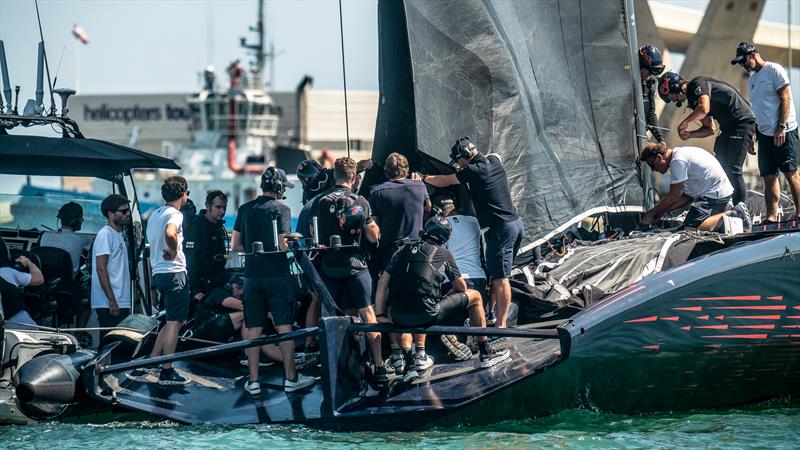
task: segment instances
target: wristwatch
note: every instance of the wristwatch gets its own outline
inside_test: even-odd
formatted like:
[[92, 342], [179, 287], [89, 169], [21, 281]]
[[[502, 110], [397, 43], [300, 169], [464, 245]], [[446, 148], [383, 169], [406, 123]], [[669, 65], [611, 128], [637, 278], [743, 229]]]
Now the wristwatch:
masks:
[[786, 130], [787, 126], [787, 124], [785, 123], [781, 123], [776, 127], [780, 130]]

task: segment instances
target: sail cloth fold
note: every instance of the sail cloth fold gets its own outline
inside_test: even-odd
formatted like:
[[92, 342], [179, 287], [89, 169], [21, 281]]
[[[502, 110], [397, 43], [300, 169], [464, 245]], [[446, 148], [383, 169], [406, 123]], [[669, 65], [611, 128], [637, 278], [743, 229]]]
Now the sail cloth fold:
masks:
[[[456, 1], [409, 0], [379, 2], [380, 71], [380, 101], [372, 159], [379, 162], [395, 150], [409, 156], [412, 166], [446, 172], [449, 148], [459, 136], [469, 136], [483, 152], [493, 151], [501, 156], [508, 174], [513, 201], [526, 226], [525, 241], [530, 242], [580, 212], [601, 205], [642, 204], [642, 191], [637, 178], [633, 83], [623, 1], [565, 0], [492, 1], [470, 0]], [[365, 183], [377, 182], [367, 177]]]

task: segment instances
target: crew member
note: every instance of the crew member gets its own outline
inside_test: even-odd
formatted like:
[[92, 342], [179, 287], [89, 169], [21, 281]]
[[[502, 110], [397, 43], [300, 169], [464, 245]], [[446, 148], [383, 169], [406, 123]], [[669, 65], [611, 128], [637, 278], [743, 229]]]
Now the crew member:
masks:
[[[285, 235], [291, 232], [291, 212], [289, 207], [281, 201], [286, 188], [293, 188], [294, 184], [288, 180], [284, 171], [274, 167], [268, 167], [262, 175], [260, 185], [262, 195], [240, 206], [233, 229], [231, 246], [234, 251], [252, 253], [246, 256], [244, 286], [244, 338], [249, 339], [258, 338], [267, 324], [267, 313], [271, 312], [276, 331], [281, 334], [291, 332], [294, 315], [295, 299], [293, 286], [290, 280], [289, 261], [286, 254], [287, 246]], [[287, 393], [313, 385], [316, 379], [296, 372], [294, 356], [295, 345], [293, 339], [279, 343], [285, 373], [284, 388]], [[259, 379], [259, 348], [247, 348], [249, 376], [243, 387], [252, 396], [262, 393]], [[252, 245], [257, 242], [261, 243], [261, 247]]]
[[766, 221], [771, 222], [777, 221], [778, 202], [780, 195], [778, 172], [783, 172], [789, 186], [794, 204], [796, 217], [800, 217], [800, 175], [797, 170], [797, 150], [798, 134], [795, 108], [792, 98], [789, 78], [785, 69], [777, 63], [764, 61], [756, 47], [748, 42], [743, 42], [738, 45], [735, 58], [730, 61], [732, 65], [739, 64], [749, 75], [749, 93], [751, 105], [756, 118], [756, 128], [759, 147], [758, 158], [760, 174], [764, 179], [767, 214]]
[[[444, 246], [450, 237], [451, 231], [450, 223], [444, 217], [434, 216], [427, 222], [421, 235], [422, 241], [405, 244], [394, 254], [379, 280], [376, 295], [376, 310], [381, 321], [390, 321], [398, 325], [408, 327], [424, 327], [434, 325], [461, 325], [468, 314], [473, 326], [487, 327], [480, 294], [476, 290], [468, 289], [451, 254]], [[416, 350], [413, 361], [408, 360], [409, 354], [405, 352], [405, 381], [409, 381], [419, 376], [419, 371], [429, 368], [434, 362], [425, 352], [425, 335], [414, 335]], [[507, 349], [495, 350], [484, 335], [479, 341], [481, 367], [491, 367], [511, 357]], [[452, 290], [443, 297], [441, 288], [445, 277], [452, 282]], [[397, 358], [398, 349], [393, 345], [393, 360]]]
[[[107, 328], [116, 326], [131, 313], [132, 304], [131, 291], [131, 277], [130, 273], [128, 249], [122, 234], [124, 227], [131, 223], [131, 211], [129, 199], [117, 194], [111, 194], [101, 202], [101, 211], [108, 223], [98, 231], [92, 249], [91, 307], [96, 311], [100, 328]], [[103, 329], [100, 333], [101, 339], [108, 332]]]
[[663, 142], [663, 137], [658, 126], [658, 121], [655, 109], [655, 90], [656, 78], [663, 72], [664, 68], [662, 55], [657, 47], [647, 44], [639, 48], [638, 55], [639, 55], [640, 75], [644, 100], [644, 106], [647, 129], [658, 142]]
[[[34, 330], [37, 324], [26, 309], [23, 297], [20, 288], [41, 286], [45, 282], [42, 272], [31, 260], [24, 256], [19, 256], [15, 261], [17, 267], [11, 267], [11, 261], [2, 261], [0, 268], [0, 299], [7, 329]], [[16, 269], [24, 269], [24, 271]]]
[[409, 179], [409, 165], [406, 157], [398, 153], [391, 153], [387, 158], [384, 164], [384, 173], [388, 180], [371, 188], [369, 203], [372, 208], [372, 216], [381, 231], [381, 242], [378, 248], [378, 257], [381, 268], [386, 264], [404, 239], [417, 240], [423, 225], [424, 217], [429, 213], [431, 206], [426, 187], [419, 179]]
[[[650, 143], [644, 147], [640, 159], [645, 162], [654, 170], [664, 175], [669, 168], [671, 175], [669, 193], [641, 217], [640, 223], [648, 226], [665, 214], [691, 203], [691, 205], [683, 224], [684, 228], [705, 231], [716, 231], [722, 217], [730, 207], [733, 189], [719, 162], [708, 151], [695, 147], [681, 147], [669, 148], [665, 143]], [[746, 205], [742, 202], [727, 214], [741, 217], [745, 230], [749, 231], [751, 224]]]
[[191, 233], [185, 233], [185, 245], [187, 260], [187, 266], [190, 282], [190, 290], [194, 299], [198, 301], [214, 288], [224, 286], [229, 276], [225, 270], [225, 260], [227, 235], [223, 220], [227, 207], [227, 195], [220, 190], [209, 190], [205, 200], [205, 207], [194, 220]]
[[[380, 229], [371, 217], [370, 205], [367, 199], [353, 192], [352, 187], [357, 175], [357, 166], [355, 161], [347, 156], [336, 160], [334, 164], [334, 178], [337, 185], [315, 197], [313, 208], [318, 218], [320, 243], [331, 244], [330, 249], [322, 253], [319, 265], [322, 279], [337, 306], [350, 315], [359, 315], [365, 323], [377, 323], [371, 300], [372, 294], [372, 280], [368, 271], [364, 254], [362, 238], [372, 243], [376, 243], [380, 236]], [[388, 379], [381, 353], [381, 334], [371, 332], [366, 335], [375, 366], [375, 377], [377, 381], [382, 382]], [[332, 236], [339, 236], [339, 241], [331, 240]]]
[[[714, 153], [734, 188], [733, 199], [734, 205], [744, 201], [746, 197], [746, 187], [742, 172], [742, 167], [748, 151], [754, 154], [753, 139], [755, 128], [755, 117], [748, 103], [734, 87], [720, 80], [704, 76], [700, 76], [688, 81], [673, 72], [667, 72], [659, 78], [658, 88], [660, 97], [667, 103], [674, 101], [679, 108], [684, 100], [693, 111], [676, 127], [681, 140], [706, 137], [714, 134], [714, 119], [719, 123], [720, 131], [714, 146]], [[701, 121], [701, 127], [695, 130], [688, 131], [689, 124], [696, 121]]]
[[58, 231], [48, 231], [42, 234], [40, 241], [40, 246], [46, 246], [60, 248], [68, 252], [72, 261], [72, 268], [73, 274], [78, 272], [80, 268], [80, 258], [85, 250], [87, 252], [92, 242], [77, 234], [81, 229], [84, 220], [83, 213], [83, 208], [77, 202], [68, 202], [59, 209], [57, 215], [60, 225]]
[[[183, 250], [183, 224], [184, 216], [180, 211], [187, 203], [189, 195], [188, 186], [185, 178], [178, 176], [171, 176], [164, 180], [161, 190], [165, 204], [153, 212], [149, 218], [146, 231], [147, 240], [150, 244], [150, 262], [153, 272], [153, 284], [158, 292], [162, 307], [166, 310], [166, 323], [159, 332], [150, 357], [173, 354], [177, 346], [178, 333], [189, 316], [190, 296], [186, 266], [186, 259]], [[159, 385], [184, 385], [190, 382], [174, 370], [171, 363], [164, 363], [158, 381]], [[129, 374], [130, 378], [139, 380], [146, 375], [147, 369], [136, 369]]]
[[505, 328], [511, 300], [510, 278], [513, 261], [521, 243], [523, 234], [523, 225], [512, 202], [506, 173], [499, 155], [490, 153], [487, 157], [481, 154], [468, 137], [457, 139], [450, 152], [451, 159], [450, 165], [457, 164], [457, 173], [448, 175], [422, 176], [423, 182], [438, 188], [460, 184], [464, 184], [470, 194], [479, 224], [483, 228], [488, 228], [485, 235], [486, 245], [486, 262], [488, 275], [492, 278], [490, 292], [490, 297], [496, 308], [497, 320], [496, 327]]

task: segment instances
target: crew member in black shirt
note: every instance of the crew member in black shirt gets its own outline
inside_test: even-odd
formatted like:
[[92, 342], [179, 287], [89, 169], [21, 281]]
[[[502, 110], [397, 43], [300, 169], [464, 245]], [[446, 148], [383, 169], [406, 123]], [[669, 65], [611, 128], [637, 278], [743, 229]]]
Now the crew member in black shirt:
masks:
[[450, 152], [450, 166], [457, 164], [456, 174], [421, 176], [423, 182], [438, 188], [459, 184], [464, 184], [469, 193], [481, 228], [489, 228], [485, 234], [486, 248], [486, 263], [488, 275], [492, 278], [490, 292], [490, 300], [496, 309], [497, 321], [495, 327], [505, 328], [511, 299], [511, 292], [509, 280], [514, 257], [520, 246], [523, 234], [523, 224], [512, 203], [506, 172], [498, 154], [482, 155], [468, 137], [457, 139]]
[[[744, 201], [746, 197], [746, 187], [742, 172], [742, 168], [747, 152], [755, 155], [753, 138], [755, 131], [755, 116], [748, 103], [734, 87], [720, 80], [704, 76], [700, 76], [689, 81], [672, 72], [667, 72], [659, 78], [659, 95], [666, 102], [674, 101], [679, 108], [685, 100], [693, 112], [677, 126], [678, 136], [684, 141], [693, 138], [701, 138], [713, 135], [714, 131], [713, 119], [719, 123], [720, 131], [714, 146], [714, 152], [734, 188], [733, 201], [734, 205]], [[701, 121], [701, 127], [692, 131], [688, 130], [689, 125], [696, 121]]]
[[[277, 333], [291, 333], [294, 314], [295, 299], [293, 286], [290, 281], [289, 262], [286, 253], [275, 251], [287, 249], [285, 235], [291, 231], [291, 212], [289, 207], [281, 201], [286, 188], [295, 187], [288, 180], [284, 171], [273, 167], [268, 167], [262, 175], [260, 184], [262, 195], [240, 206], [233, 230], [231, 247], [235, 251], [252, 253], [245, 258], [244, 305], [245, 338], [250, 339], [259, 337], [267, 323], [267, 312], [271, 312]], [[294, 340], [280, 342], [285, 375], [284, 390], [290, 392], [312, 385], [316, 379], [295, 372]], [[252, 395], [260, 395], [259, 370], [259, 348], [253, 347], [246, 350], [248, 357], [249, 377], [244, 386], [245, 390]], [[261, 243], [261, 248], [254, 246], [256, 242]]]
[[658, 142], [663, 142], [663, 137], [658, 126], [658, 121], [655, 109], [655, 89], [656, 77], [663, 73], [664, 67], [662, 55], [659, 49], [649, 44], [647, 44], [639, 48], [639, 52], [640, 76], [642, 84], [642, 90], [644, 99], [645, 115], [647, 129]]
[[214, 288], [224, 286], [228, 280], [228, 274], [225, 270], [225, 260], [227, 235], [223, 218], [226, 212], [227, 204], [227, 195], [219, 190], [211, 190], [207, 193], [205, 204], [206, 209], [201, 210], [196, 218], [190, 232], [185, 238], [184, 245], [187, 258], [187, 268], [192, 296], [198, 302]]
[[[334, 176], [336, 185], [314, 198], [312, 209], [318, 218], [319, 242], [324, 245], [330, 244], [330, 249], [320, 254], [321, 261], [317, 262], [323, 282], [337, 306], [350, 315], [359, 315], [365, 323], [377, 323], [371, 300], [372, 294], [372, 279], [368, 271], [362, 240], [365, 239], [373, 244], [377, 242], [380, 236], [379, 228], [372, 218], [369, 202], [363, 197], [354, 193], [352, 187], [357, 175], [357, 163], [349, 157], [337, 158], [334, 164]], [[367, 333], [368, 344], [376, 367], [375, 376], [378, 381], [385, 381], [387, 377], [381, 353], [381, 333]], [[339, 243], [330, 241], [332, 236], [339, 236]]]

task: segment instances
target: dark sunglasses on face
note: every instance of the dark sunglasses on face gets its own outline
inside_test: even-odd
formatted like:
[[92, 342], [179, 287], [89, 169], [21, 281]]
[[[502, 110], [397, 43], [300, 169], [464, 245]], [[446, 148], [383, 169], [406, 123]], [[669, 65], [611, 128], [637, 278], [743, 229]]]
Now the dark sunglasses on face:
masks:
[[131, 212], [130, 208], [125, 208], [123, 209], [118, 209], [114, 211], [119, 213], [126, 214]]

